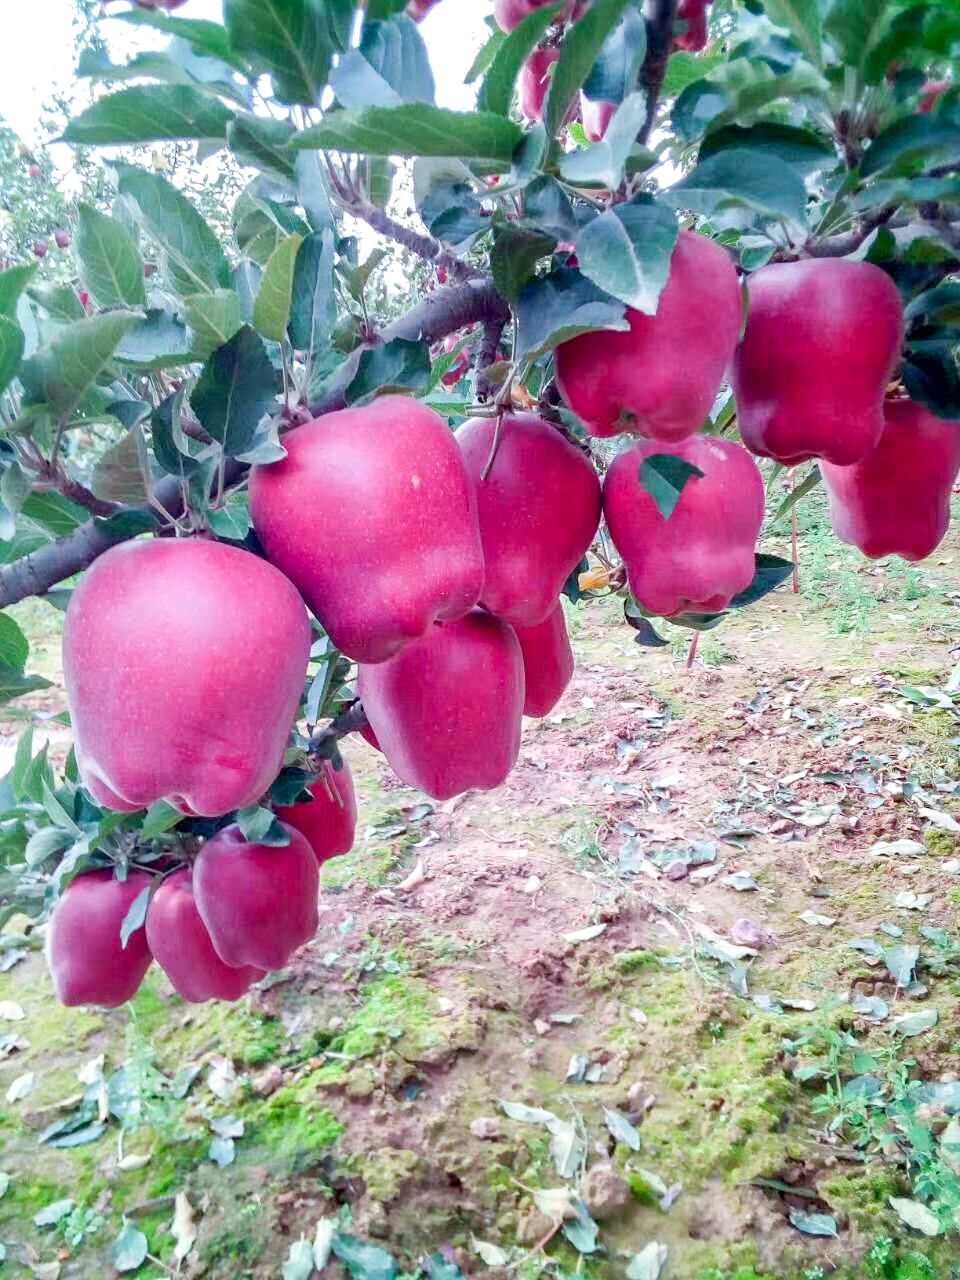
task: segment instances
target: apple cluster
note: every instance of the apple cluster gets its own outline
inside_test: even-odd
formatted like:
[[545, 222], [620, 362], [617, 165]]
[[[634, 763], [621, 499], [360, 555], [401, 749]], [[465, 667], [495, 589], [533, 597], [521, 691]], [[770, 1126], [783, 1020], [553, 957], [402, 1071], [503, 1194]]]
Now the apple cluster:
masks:
[[[522, 716], [547, 716], [569, 683], [574, 665], [559, 597], [605, 519], [639, 605], [656, 616], [721, 612], [753, 579], [755, 546], [764, 515], [764, 485], [753, 454], [785, 464], [819, 458], [838, 536], [872, 555], [928, 556], [946, 532], [950, 491], [960, 465], [960, 431], [911, 400], [886, 395], [900, 355], [905, 325], [898, 291], [882, 270], [867, 262], [825, 258], [767, 265], [749, 277], [746, 326], [740, 281], [728, 251], [704, 235], [681, 231], [655, 315], [628, 309], [623, 329], [582, 333], [556, 348], [555, 373], [561, 397], [594, 437], [640, 436], [613, 459], [602, 487], [588, 452], [536, 412], [510, 412], [468, 420], [453, 434], [438, 413], [410, 397], [392, 394], [303, 423], [284, 436], [285, 457], [250, 472], [250, 511], [264, 557], [204, 535], [133, 542], [111, 548], [88, 569], [69, 602], [64, 633], [64, 669], [80, 777], [97, 803], [129, 813], [163, 800], [187, 816], [220, 819], [262, 802], [282, 767], [301, 699], [311, 647], [310, 609], [337, 650], [356, 663], [368, 737], [401, 780], [438, 799], [502, 784], [519, 757]], [[97, 870], [76, 876], [58, 902], [48, 930], [48, 961], [63, 1003], [115, 1004], [132, 996], [154, 958], [186, 1000], [235, 999], [266, 971], [280, 966], [317, 928], [318, 864], [352, 845], [357, 810], [349, 771], [326, 764], [306, 800], [276, 811], [286, 843], [259, 843], [232, 821], [166, 869]], [[646, 467], [664, 454], [688, 463], [688, 477], [668, 515], [645, 483]], [[701, 433], [728, 372], [735, 392], [742, 443]], [[130, 906], [153, 879], [144, 928], [129, 931]]]

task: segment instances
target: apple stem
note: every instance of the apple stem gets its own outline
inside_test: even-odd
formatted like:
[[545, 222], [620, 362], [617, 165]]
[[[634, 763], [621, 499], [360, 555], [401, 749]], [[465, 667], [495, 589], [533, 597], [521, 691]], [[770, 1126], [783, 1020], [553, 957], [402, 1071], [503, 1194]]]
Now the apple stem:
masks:
[[[791, 546], [793, 570], [792, 575], [792, 591], [795, 595], [800, 593], [799, 563], [798, 552], [798, 529], [796, 503], [791, 507]], [[795, 489], [796, 477], [795, 469], [791, 469], [790, 476], [791, 493]]]
[[692, 636], [687, 655], [685, 666], [688, 671], [693, 667], [697, 653], [700, 631], [694, 631]]
[[499, 447], [501, 438], [504, 412], [502, 407], [497, 414], [496, 423], [490, 451], [479, 477], [481, 482], [486, 481], [493, 467]]

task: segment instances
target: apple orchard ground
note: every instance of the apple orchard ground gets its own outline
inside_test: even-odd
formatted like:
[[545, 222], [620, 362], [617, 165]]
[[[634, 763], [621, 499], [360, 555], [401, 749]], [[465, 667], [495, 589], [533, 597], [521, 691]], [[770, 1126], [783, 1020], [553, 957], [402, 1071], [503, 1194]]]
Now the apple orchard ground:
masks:
[[[669, 649], [638, 649], [610, 599], [570, 610], [578, 673], [554, 716], [527, 724], [519, 766], [502, 789], [433, 806], [399, 783], [360, 739], [345, 744], [360, 786], [360, 835], [353, 853], [328, 865], [320, 932], [289, 968], [238, 1005], [186, 1006], [154, 969], [132, 1008], [106, 1014], [58, 1009], [38, 950], [0, 975], [0, 999], [21, 1005], [24, 1019], [1, 1024], [0, 1100], [16, 1077], [35, 1074], [28, 1096], [0, 1104], [0, 1169], [11, 1181], [0, 1201], [0, 1232], [11, 1276], [60, 1259], [63, 1276], [105, 1277], [124, 1213], [148, 1234], [151, 1254], [172, 1267], [174, 1195], [185, 1191], [195, 1212], [198, 1236], [182, 1271], [187, 1275], [277, 1277], [292, 1240], [347, 1204], [355, 1232], [405, 1262], [448, 1246], [464, 1275], [504, 1274], [475, 1252], [479, 1240], [520, 1260], [551, 1227], [533, 1205], [531, 1189], [561, 1186], [545, 1128], [506, 1117], [500, 1099], [551, 1109], [587, 1136], [585, 1199], [600, 1222], [598, 1251], [583, 1260], [578, 1275], [624, 1277], [629, 1256], [654, 1239], [670, 1247], [669, 1277], [802, 1277], [819, 1263], [829, 1275], [867, 1276], [862, 1259], [880, 1236], [944, 1259], [955, 1246], [911, 1235], [888, 1206], [888, 1195], [911, 1195], [900, 1168], [879, 1156], [865, 1163], [822, 1104], [823, 1081], [798, 1082], [789, 1038], [842, 1029], [931, 1082], [960, 1069], [956, 965], [925, 976], [926, 998], [899, 995], [885, 969], [848, 944], [858, 936], [914, 942], [925, 925], [960, 933], [957, 836], [928, 822], [901, 790], [908, 778], [922, 785], [929, 809], [960, 816], [955, 716], [916, 708], [895, 692], [899, 685], [943, 685], [960, 657], [960, 541], [955, 533], [927, 565], [870, 564], [828, 536], [819, 498], [801, 510], [803, 595], [783, 589], [701, 640], [697, 668], [683, 670], [687, 632]], [[98, 1141], [59, 1150], [37, 1143], [37, 1133], [77, 1107], [77, 1070], [103, 1054], [107, 1076], [123, 1065], [139, 1105], [127, 1111], [122, 1153], [149, 1157], [120, 1169], [116, 1120]], [[57, 677], [59, 615], [40, 602], [15, 609], [34, 637], [35, 666]], [[715, 946], [746, 918], [760, 952], [744, 972], [724, 963]], [[229, 1114], [244, 1122], [230, 1164], [210, 1160], [211, 1121]], [[604, 1106], [633, 1117], [641, 1151], [614, 1142], [604, 1125]], [[790, 1225], [790, 1212], [834, 1215], [840, 1236], [818, 1239]], [[934, 1008], [936, 1027], [907, 1040], [890, 1029], [900, 1013]], [[654, 878], [643, 855], [664, 865], [716, 854], [682, 879]], [[853, 996], [881, 996], [891, 1015], [875, 1025], [849, 1006]], [[925, 843], [922, 856], [882, 856], [873, 846], [902, 838]], [[75, 1200], [73, 1215], [45, 1228], [33, 1216], [64, 1197]], [[549, 1248], [565, 1274], [577, 1274], [577, 1253], [559, 1237]], [[6, 709], [6, 766], [24, 718]], [[532, 1255], [509, 1275], [559, 1274]], [[664, 1212], [657, 1180], [683, 1188]], [[53, 711], [63, 703], [57, 692], [23, 701]], [[55, 726], [52, 747], [61, 760], [68, 738]], [[166, 1274], [149, 1260], [138, 1275]]]

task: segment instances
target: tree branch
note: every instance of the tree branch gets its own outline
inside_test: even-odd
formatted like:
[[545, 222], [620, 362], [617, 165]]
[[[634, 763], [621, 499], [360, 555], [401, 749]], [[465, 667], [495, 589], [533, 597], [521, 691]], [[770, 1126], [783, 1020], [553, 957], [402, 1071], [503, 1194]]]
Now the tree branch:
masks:
[[[125, 536], [112, 533], [101, 523], [91, 520], [70, 533], [0, 568], [0, 609], [32, 595], [42, 595], [52, 587], [86, 567]], [[510, 311], [496, 293], [492, 280], [484, 278], [433, 292], [409, 312], [386, 327], [379, 336], [384, 343], [397, 338], [434, 342], [473, 323], [506, 323]], [[355, 374], [362, 347], [347, 359], [327, 393], [311, 409], [317, 414], [344, 407], [346, 392]], [[182, 486], [179, 477], [165, 477], [154, 489], [156, 500], [173, 516], [183, 513]], [[232, 485], [242, 478], [248, 468], [243, 464], [228, 458], [225, 474], [226, 485]]]
[[639, 136], [639, 142], [646, 145], [653, 128], [656, 111], [666, 72], [672, 46], [674, 22], [678, 0], [648, 0], [647, 37], [647, 51], [640, 78], [646, 93], [646, 119]]
[[310, 740], [308, 753], [311, 757], [322, 759], [328, 755], [327, 748], [341, 738], [366, 727], [369, 723], [361, 703], [357, 700], [323, 729], [314, 734]]
[[429, 234], [419, 233], [395, 220], [382, 209], [370, 202], [359, 199], [355, 201], [340, 200], [345, 212], [365, 222], [374, 230], [407, 248], [422, 258], [444, 268], [454, 280], [478, 279], [482, 274], [478, 269], [471, 266]]

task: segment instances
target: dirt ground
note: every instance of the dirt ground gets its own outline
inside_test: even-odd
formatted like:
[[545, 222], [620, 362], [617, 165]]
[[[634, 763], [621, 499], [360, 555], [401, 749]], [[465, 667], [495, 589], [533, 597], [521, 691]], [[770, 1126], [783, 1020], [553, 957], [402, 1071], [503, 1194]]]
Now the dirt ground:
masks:
[[[684, 1280], [951, 1275], [957, 1239], [909, 1226], [895, 1203], [950, 1205], [960, 1161], [937, 1142], [960, 1100], [949, 1092], [960, 1070], [960, 905], [958, 716], [948, 695], [901, 694], [901, 688], [943, 689], [960, 661], [960, 542], [955, 535], [926, 566], [871, 565], [829, 538], [815, 500], [801, 517], [802, 594], [783, 588], [701, 639], [697, 663], [685, 670], [686, 631], [663, 650], [637, 647], [613, 598], [569, 609], [578, 673], [554, 715], [526, 726], [519, 765], [503, 788], [436, 805], [397, 783], [377, 753], [358, 740], [345, 745], [361, 794], [357, 848], [327, 866], [319, 935], [290, 965], [237, 1005], [186, 1006], [154, 970], [132, 1007], [109, 1014], [57, 1008], [36, 939], [7, 940], [0, 976], [0, 1166], [0, 1235], [9, 1275], [107, 1277], [125, 1258], [111, 1251], [126, 1219], [150, 1242], [140, 1276], [278, 1277], [292, 1244], [328, 1219], [367, 1247], [329, 1263], [323, 1275], [570, 1276]], [[37, 602], [22, 607], [41, 670], [57, 673], [57, 615]], [[55, 755], [66, 747], [65, 729], [47, 721]], [[869, 1105], [858, 1102], [861, 1080], [880, 1081]], [[24, 724], [7, 712], [5, 752]], [[30, 1073], [33, 1087], [10, 1100], [12, 1083]], [[73, 1132], [48, 1134], [73, 1116]]]

